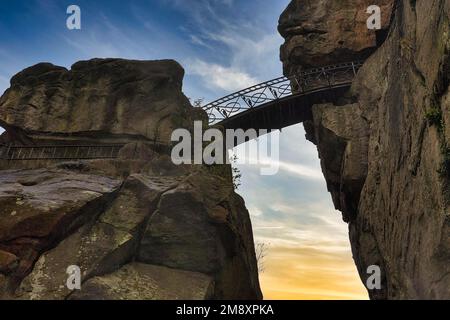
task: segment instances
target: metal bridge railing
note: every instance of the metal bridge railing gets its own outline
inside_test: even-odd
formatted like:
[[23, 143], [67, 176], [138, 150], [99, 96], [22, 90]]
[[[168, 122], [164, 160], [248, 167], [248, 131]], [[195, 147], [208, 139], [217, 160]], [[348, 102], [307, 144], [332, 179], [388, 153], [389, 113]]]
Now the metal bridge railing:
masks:
[[77, 160], [90, 159], [113, 159], [118, 157], [119, 150], [124, 146], [123, 144], [119, 145], [59, 145], [37, 146], [16, 146], [0, 145], [0, 159], [5, 160], [68, 160], [73, 159]]
[[320, 89], [327, 90], [334, 87], [351, 83], [362, 65], [363, 61], [356, 61], [354, 62], [345, 63], [306, 70], [294, 76], [288, 77], [282, 77], [261, 83], [237, 92], [226, 96], [201, 107], [207, 112], [209, 119], [209, 124], [214, 124], [247, 110], [253, 108], [290, 96], [304, 94], [310, 91], [315, 91]]

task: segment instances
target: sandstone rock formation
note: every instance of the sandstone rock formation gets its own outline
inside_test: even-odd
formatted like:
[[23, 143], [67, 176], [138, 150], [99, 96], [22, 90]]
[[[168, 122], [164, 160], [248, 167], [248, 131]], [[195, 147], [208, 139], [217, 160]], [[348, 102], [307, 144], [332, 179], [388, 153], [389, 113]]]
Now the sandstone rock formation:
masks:
[[[279, 32], [287, 40], [281, 48], [281, 57], [286, 75], [291, 75], [302, 68], [306, 68], [364, 59], [376, 49], [377, 43], [383, 40], [390, 23], [394, 0], [380, 0], [376, 1], [370, 0], [328, 1], [293, 0], [280, 17], [279, 26]], [[366, 11], [369, 6], [377, 4], [382, 10], [381, 30], [376, 31], [368, 30], [366, 22], [368, 18]]]
[[91, 278], [82, 286], [85, 288], [81, 291], [75, 291], [70, 297], [71, 300], [178, 300], [199, 300], [210, 299], [213, 295], [213, 279], [205, 274], [173, 269], [165, 267], [138, 263], [131, 263], [124, 266], [117, 271], [113, 273], [98, 277]]
[[182, 81], [185, 72], [180, 65], [174, 61], [133, 61], [117, 59], [94, 59], [75, 63], [70, 70], [47, 63], [41, 63], [21, 71], [11, 79], [11, 86], [0, 99], [0, 124], [25, 130], [30, 135], [36, 134], [41, 138], [46, 135], [57, 137], [62, 135], [65, 140], [70, 133], [73, 137], [81, 136], [100, 138], [107, 138], [113, 136], [141, 136], [166, 142], [170, 140], [172, 129], [189, 125], [192, 112], [188, 112], [190, 103], [181, 91]]
[[[350, 239], [356, 264], [363, 282], [368, 278], [367, 269], [369, 265], [379, 265], [382, 271], [382, 290], [368, 290], [372, 299], [450, 299], [450, 195], [449, 191], [450, 167], [450, 104], [449, 100], [450, 0], [438, 0], [396, 1], [396, 8], [386, 41], [375, 49], [374, 33], [365, 29], [363, 18], [368, 2], [363, 0], [347, 1], [293, 1], [280, 20], [280, 29], [286, 40], [281, 56], [287, 73], [309, 66], [355, 59], [366, 49], [373, 52], [360, 71], [352, 87], [347, 104], [313, 106], [314, 121], [304, 123], [308, 138], [317, 145], [324, 174], [336, 208], [342, 211], [345, 220], [349, 223]], [[381, 5], [385, 17], [390, 15], [388, 8], [391, 1], [375, 1]]]
[[[166, 151], [155, 147], [144, 128], [159, 129], [162, 142], [170, 138], [169, 133], [175, 125], [182, 125], [198, 115], [181, 92], [182, 69], [177, 63], [168, 61], [97, 60], [76, 63], [71, 71], [45, 64], [26, 69], [12, 79], [12, 86], [0, 100], [0, 119], [8, 125], [9, 141], [18, 132], [38, 144], [43, 140], [68, 143], [84, 139], [96, 143], [96, 135], [101, 140], [120, 140], [128, 143], [119, 151], [118, 159], [75, 161], [8, 161], [0, 166], [0, 298], [7, 299], [261, 299], [251, 224], [244, 202], [234, 191], [229, 166], [175, 166]], [[83, 287], [78, 291], [69, 290], [66, 284], [68, 267], [74, 265], [80, 267]]]

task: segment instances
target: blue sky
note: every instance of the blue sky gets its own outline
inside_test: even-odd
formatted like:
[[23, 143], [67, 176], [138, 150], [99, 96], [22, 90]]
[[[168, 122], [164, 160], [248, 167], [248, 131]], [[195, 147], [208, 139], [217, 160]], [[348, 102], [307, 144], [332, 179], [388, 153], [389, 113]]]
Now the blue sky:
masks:
[[[278, 48], [282, 41], [276, 31], [278, 15], [287, 4], [287, 0], [208, 0], [149, 0], [119, 1], [67, 1], [33, 0], [21, 1], [1, 0], [0, 21], [0, 36], [2, 43], [0, 50], [0, 90], [4, 90], [8, 85], [8, 79], [19, 70], [36, 63], [46, 61], [68, 67], [76, 61], [96, 57], [117, 57], [133, 59], [175, 59], [185, 67], [187, 73], [184, 90], [189, 97], [210, 99], [253, 82], [280, 75], [280, 63], [274, 57], [278, 57]], [[82, 23], [82, 30], [67, 30], [66, 25], [66, 10], [69, 4], [76, 4], [81, 7]], [[211, 70], [217, 71], [211, 76]]]
[[[44, 61], [69, 68], [76, 61], [99, 57], [115, 57], [146, 60], [175, 58], [187, 70], [183, 88], [186, 95], [192, 99], [203, 98], [208, 101], [259, 82], [281, 76], [282, 68], [279, 59], [279, 47], [284, 40], [277, 33], [277, 18], [288, 4], [289, 0], [149, 0], [115, 1], [0, 0], [0, 94], [8, 87], [11, 76], [28, 66]], [[347, 227], [334, 209], [323, 178], [315, 146], [305, 140], [302, 125], [285, 129], [280, 135], [280, 172], [274, 176], [260, 176], [258, 166], [241, 165], [242, 185], [239, 191], [244, 197], [252, 217], [256, 241], [269, 243], [266, 268], [260, 279], [267, 298], [363, 298], [367, 296], [358, 280], [347, 238]], [[81, 8], [82, 30], [67, 30], [66, 25], [66, 8], [74, 3]]]

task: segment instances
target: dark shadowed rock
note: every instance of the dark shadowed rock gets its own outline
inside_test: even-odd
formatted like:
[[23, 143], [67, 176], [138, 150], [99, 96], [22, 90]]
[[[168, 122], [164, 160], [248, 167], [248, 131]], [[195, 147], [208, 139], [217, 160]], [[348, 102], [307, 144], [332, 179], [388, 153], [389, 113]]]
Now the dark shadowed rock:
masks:
[[[341, 61], [345, 57], [356, 58], [361, 49], [370, 48], [374, 53], [364, 64], [353, 84], [351, 94], [357, 102], [338, 106], [322, 105], [313, 107], [314, 121], [305, 124], [308, 138], [317, 144], [324, 174], [336, 207], [342, 211], [345, 220], [349, 222], [350, 238], [354, 259], [364, 284], [368, 278], [367, 268], [372, 265], [380, 266], [382, 274], [382, 290], [368, 290], [372, 299], [450, 299], [450, 262], [449, 183], [450, 176], [449, 103], [450, 1], [400, 1], [387, 38], [383, 45], [375, 50], [374, 35], [368, 37], [361, 20], [355, 19], [344, 32], [340, 32], [346, 17], [362, 16], [354, 10], [363, 10], [367, 1], [293, 1], [280, 21], [280, 28], [287, 41], [281, 51], [286, 73], [300, 69], [306, 65]], [[346, 51], [340, 51], [336, 44], [341, 38]], [[307, 26], [321, 29], [316, 31], [303, 31]], [[377, 1], [385, 8], [391, 1]], [[290, 31], [286, 29], [289, 24], [299, 27]], [[344, 19], [329, 19], [338, 15]], [[324, 8], [335, 8], [325, 12]]]
[[313, 106], [313, 129], [309, 129], [308, 132], [313, 132], [311, 140], [318, 146], [321, 162], [323, 172], [327, 179], [328, 190], [330, 191], [336, 208], [343, 212], [345, 221], [349, 221], [356, 216], [356, 213], [359, 202], [359, 196], [363, 187], [367, 174], [368, 158], [367, 147], [368, 149], [368, 130], [366, 121], [362, 118], [358, 105], [356, 104], [343, 107], [325, 104]]
[[8, 274], [16, 268], [18, 264], [19, 258], [15, 255], [9, 252], [4, 251], [0, 249], [0, 273]]
[[238, 298], [249, 299], [256, 299], [261, 297], [255, 268], [256, 260], [254, 253], [252, 236], [245, 231], [251, 229], [248, 213], [243, 203], [238, 201], [231, 186], [226, 184], [220, 179], [202, 174], [193, 174], [176, 187], [162, 194], [157, 210], [150, 219], [141, 243], [138, 260], [150, 264], [164, 265], [168, 267], [215, 275], [216, 287], [216, 295], [226, 299]]
[[139, 263], [132, 263], [125, 266], [113, 273], [93, 278], [87, 281], [83, 286], [82, 290], [75, 292], [70, 297], [71, 300], [198, 300], [211, 299], [213, 296], [213, 279], [204, 274]]
[[[0, 161], [0, 298], [31, 299], [261, 299], [251, 224], [244, 202], [234, 193], [229, 167], [177, 166], [171, 161], [168, 141], [174, 128], [190, 128], [193, 118], [204, 119], [205, 113], [193, 109], [181, 91], [183, 69], [175, 61], [131, 61], [116, 59], [95, 59], [74, 64], [70, 71], [50, 64], [40, 64], [22, 71], [11, 80], [11, 86], [0, 99], [0, 124], [8, 130], [1, 142], [21, 144], [95, 144], [124, 143], [117, 159], [18, 161]], [[81, 268], [82, 291], [73, 293], [66, 286], [67, 268], [73, 264]]]

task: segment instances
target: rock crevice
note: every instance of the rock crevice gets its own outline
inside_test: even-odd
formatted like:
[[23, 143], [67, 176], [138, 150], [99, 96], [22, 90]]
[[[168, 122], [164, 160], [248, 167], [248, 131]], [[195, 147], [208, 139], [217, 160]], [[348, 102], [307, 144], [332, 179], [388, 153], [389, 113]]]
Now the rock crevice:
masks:
[[[372, 299], [450, 299], [449, 257], [448, 253], [449, 241], [449, 144], [449, 52], [450, 46], [449, 29], [450, 1], [377, 1], [384, 17], [383, 28], [389, 28], [387, 38], [381, 46], [376, 45], [376, 35], [365, 27], [365, 9], [370, 3], [362, 0], [341, 2], [317, 1], [312, 3], [298, 0], [292, 2], [280, 20], [280, 29], [286, 40], [281, 53], [286, 75], [308, 66], [367, 57], [348, 94], [356, 99], [355, 103], [340, 105], [317, 105], [313, 107], [313, 121], [305, 123], [308, 138], [317, 145], [323, 171], [335, 206], [342, 211], [344, 219], [349, 225], [350, 240], [356, 265], [364, 285], [368, 277], [367, 268], [372, 265], [379, 265], [382, 271], [382, 290], [368, 290]], [[287, 26], [307, 29], [311, 26], [327, 31], [307, 36], [290, 31]], [[367, 50], [371, 56], [366, 56], [360, 49]], [[389, 25], [387, 17], [392, 17]]]
[[[116, 159], [106, 159], [75, 161], [3, 161], [0, 165], [0, 299], [261, 299], [255, 251], [249, 214], [244, 203], [234, 191], [230, 166], [175, 166], [167, 153], [171, 131], [178, 127], [190, 129], [193, 120], [206, 117], [192, 107], [181, 91], [182, 69], [175, 61], [131, 61], [116, 59], [95, 59], [74, 64], [70, 71], [50, 64], [39, 64], [22, 71], [11, 80], [11, 86], [0, 99], [0, 123], [7, 123], [7, 131], [2, 137], [3, 143], [28, 144], [69, 144], [89, 143], [100, 144], [116, 142], [124, 144]], [[79, 266], [81, 273], [81, 290], [71, 290], [66, 286], [68, 266]], [[162, 144], [158, 149], [153, 143], [156, 139]]]

